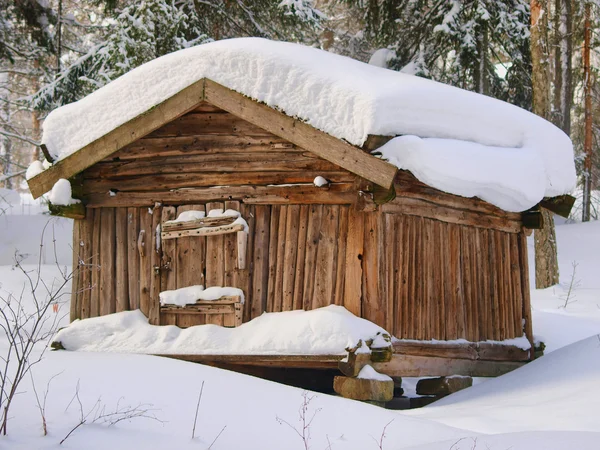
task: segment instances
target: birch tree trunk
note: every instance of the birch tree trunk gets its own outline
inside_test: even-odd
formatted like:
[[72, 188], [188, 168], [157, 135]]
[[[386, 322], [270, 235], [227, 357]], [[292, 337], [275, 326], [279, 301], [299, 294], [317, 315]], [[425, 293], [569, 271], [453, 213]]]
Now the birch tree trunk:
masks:
[[[531, 44], [532, 68], [533, 112], [546, 119], [551, 119], [550, 82], [550, 53], [548, 47], [548, 28], [549, 10], [547, 0], [531, 0]], [[544, 224], [543, 228], [534, 232], [535, 251], [535, 271], [536, 277], [535, 284], [537, 289], [543, 289], [558, 283], [559, 275], [555, 230], [553, 216], [551, 212], [542, 208], [542, 212]]]

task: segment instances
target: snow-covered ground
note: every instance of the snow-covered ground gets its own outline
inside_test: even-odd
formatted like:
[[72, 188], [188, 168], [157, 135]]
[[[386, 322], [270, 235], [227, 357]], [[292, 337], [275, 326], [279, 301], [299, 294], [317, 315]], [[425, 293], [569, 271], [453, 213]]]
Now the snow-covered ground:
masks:
[[[140, 355], [75, 352], [50, 352], [32, 372], [40, 398], [53, 376], [46, 402], [47, 436], [42, 435], [41, 421], [30, 379], [26, 378], [10, 414], [7, 436], [0, 437], [0, 449], [173, 449], [303, 449], [305, 444], [294, 428], [302, 433], [299, 411], [307, 399], [306, 418], [310, 421], [308, 447], [315, 449], [506, 450], [597, 449], [600, 441], [599, 423], [600, 397], [596, 384], [600, 376], [600, 311], [600, 222], [557, 226], [561, 272], [561, 285], [533, 293], [534, 331], [547, 345], [546, 356], [507, 375], [478, 384], [423, 409], [399, 412], [322, 394], [306, 393], [302, 390], [214, 368], [162, 358]], [[21, 291], [24, 276], [7, 265], [0, 266], [0, 296]], [[154, 418], [137, 418], [111, 426], [93, 418], [101, 414], [110, 414], [119, 408], [136, 410]], [[578, 283], [565, 308], [572, 270], [572, 260], [578, 263], [574, 278]], [[45, 281], [60, 276], [58, 267], [46, 264], [43, 268]], [[76, 429], [63, 444], [58, 444], [80, 421], [80, 409], [88, 415], [85, 424]], [[191, 439], [198, 398], [202, 390], [194, 439]], [[66, 324], [67, 301], [56, 315]], [[5, 351], [7, 343], [1, 341], [0, 351]], [[78, 387], [80, 404], [74, 397]]]

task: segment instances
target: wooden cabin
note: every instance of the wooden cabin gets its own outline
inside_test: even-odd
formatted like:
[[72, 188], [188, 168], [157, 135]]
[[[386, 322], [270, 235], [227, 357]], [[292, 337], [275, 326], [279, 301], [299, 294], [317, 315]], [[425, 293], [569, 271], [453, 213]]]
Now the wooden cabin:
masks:
[[[419, 182], [414, 176], [371, 154], [390, 137], [371, 136], [361, 149], [205, 78], [145, 113], [120, 126], [28, 181], [35, 198], [50, 190], [59, 178], [68, 178], [81, 205], [53, 208], [54, 213], [74, 217], [74, 265], [79, 267], [72, 285], [71, 320], [140, 308], [153, 324], [186, 327], [207, 323], [234, 326], [231, 304], [178, 308], [160, 307], [159, 292], [195, 285], [236, 287], [244, 291], [245, 303], [237, 308], [240, 321], [246, 322], [266, 312], [319, 308], [331, 304], [342, 305], [354, 314], [382, 326], [397, 338], [396, 351], [416, 358], [396, 375], [442, 374], [438, 368], [450, 361], [468, 361], [468, 366], [451, 365], [450, 373], [497, 375], [531, 358], [534, 352], [507, 345], [486, 349], [482, 341], [503, 341], [524, 336], [533, 342], [525, 225], [535, 213], [510, 213], [476, 198], [465, 198], [445, 193]], [[247, 237], [238, 229], [212, 234], [202, 233], [165, 238], [160, 226], [187, 210], [209, 211], [215, 209], [236, 209], [248, 224]], [[322, 187], [312, 183], [318, 175], [328, 180]], [[438, 342], [462, 340], [470, 343]]]

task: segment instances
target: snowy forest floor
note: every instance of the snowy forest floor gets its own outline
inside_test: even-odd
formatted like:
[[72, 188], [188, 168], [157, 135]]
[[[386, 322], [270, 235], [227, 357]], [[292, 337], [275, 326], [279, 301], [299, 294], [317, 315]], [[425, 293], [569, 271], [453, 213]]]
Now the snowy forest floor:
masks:
[[[546, 344], [546, 355], [522, 368], [501, 377], [483, 382], [419, 410], [393, 411], [328, 395], [312, 393], [224, 370], [157, 357], [137, 355], [67, 352], [48, 352], [40, 364], [33, 367], [33, 378], [41, 398], [48, 389], [46, 404], [47, 436], [42, 436], [42, 422], [29, 376], [24, 381], [11, 412], [7, 436], [0, 436], [0, 449], [171, 449], [355, 449], [469, 450], [596, 449], [600, 440], [598, 416], [600, 396], [597, 386], [600, 373], [600, 278], [600, 223], [561, 225], [557, 227], [561, 276], [561, 285], [532, 293], [534, 334]], [[0, 266], [0, 294], [22, 292], [24, 277], [9, 265]], [[145, 416], [122, 421], [112, 426], [94, 418], [121, 410]], [[44, 265], [43, 276], [47, 280], [59, 274], [56, 266]], [[82, 411], [86, 419], [63, 443], [58, 443], [80, 423]], [[192, 440], [196, 410], [201, 392], [195, 436]], [[0, 351], [3, 355], [8, 343], [0, 340]], [[59, 312], [49, 313], [62, 315], [69, 309], [66, 303]], [[308, 424], [303, 433], [302, 410]], [[566, 301], [572, 279], [574, 288]], [[60, 316], [65, 325], [69, 318]]]

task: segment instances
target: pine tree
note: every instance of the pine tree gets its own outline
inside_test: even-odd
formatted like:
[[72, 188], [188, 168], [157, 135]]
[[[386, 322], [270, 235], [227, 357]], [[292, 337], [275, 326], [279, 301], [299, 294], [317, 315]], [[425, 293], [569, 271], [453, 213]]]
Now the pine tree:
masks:
[[309, 39], [316, 42], [316, 30], [323, 15], [312, 6], [312, 0], [257, 1], [246, 4], [242, 1], [232, 2], [183, 0], [176, 2], [161, 0], [145, 0], [117, 11], [114, 21], [99, 38], [100, 43], [92, 47], [88, 52], [73, 63], [36, 95], [34, 103], [37, 109], [48, 110], [75, 101], [140, 65], [165, 54], [215, 39], [242, 36], [256, 36], [292, 40]]
[[[529, 44], [529, 6], [526, 0], [512, 0], [500, 2], [489, 0], [470, 0], [466, 1], [446, 0], [374, 0], [365, 4], [360, 0], [346, 0], [363, 13], [366, 26], [366, 37], [379, 47], [386, 47], [396, 52], [396, 58], [392, 62], [391, 68], [398, 70], [405, 69], [419, 75], [502, 99], [529, 109], [531, 102]], [[505, 73], [497, 68], [503, 64]]]

